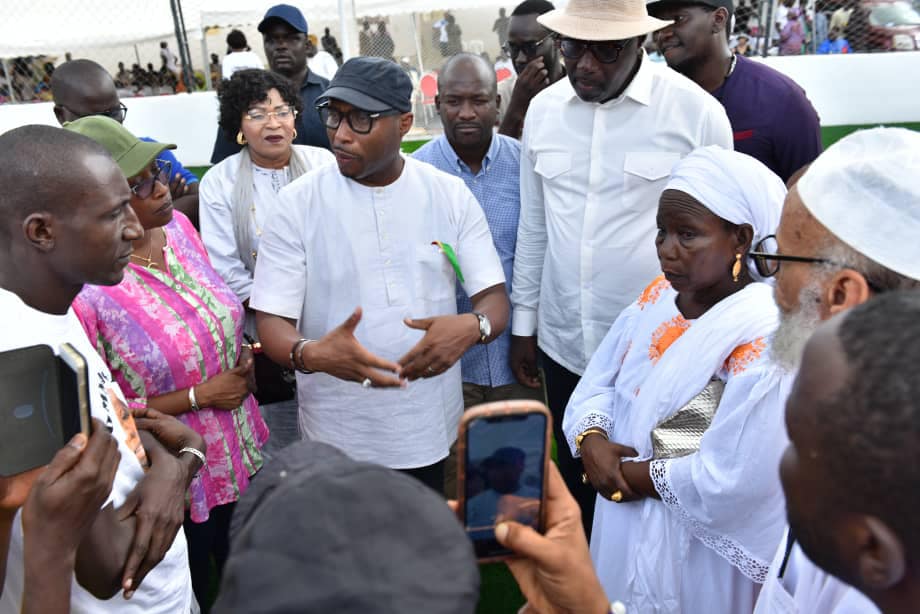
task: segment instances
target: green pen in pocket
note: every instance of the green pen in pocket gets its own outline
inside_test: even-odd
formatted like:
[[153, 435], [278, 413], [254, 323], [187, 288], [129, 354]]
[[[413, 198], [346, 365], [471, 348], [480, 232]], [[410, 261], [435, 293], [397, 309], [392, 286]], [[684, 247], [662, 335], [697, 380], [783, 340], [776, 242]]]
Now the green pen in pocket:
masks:
[[455, 252], [451, 245], [447, 243], [439, 241], [432, 241], [432, 245], [437, 245], [442, 254], [447, 258], [454, 270], [458, 280], [462, 283], [465, 281]]

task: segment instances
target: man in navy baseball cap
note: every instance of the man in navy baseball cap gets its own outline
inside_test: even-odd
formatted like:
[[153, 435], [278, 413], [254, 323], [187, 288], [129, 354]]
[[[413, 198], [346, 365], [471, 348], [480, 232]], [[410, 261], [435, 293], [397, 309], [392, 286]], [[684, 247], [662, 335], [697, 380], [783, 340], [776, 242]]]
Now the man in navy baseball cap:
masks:
[[[270, 7], [257, 28], [263, 37], [263, 47], [271, 71], [280, 74], [299, 86], [305, 110], [314, 107], [316, 98], [328, 87], [328, 81], [309, 69], [307, 60], [308, 42], [308, 24], [300, 10], [291, 5], [281, 4]], [[299, 115], [296, 121], [297, 136], [293, 143], [329, 148], [327, 132], [316, 113], [307, 112]], [[211, 160], [215, 164], [239, 151], [242, 147], [224, 135], [219, 128]]]

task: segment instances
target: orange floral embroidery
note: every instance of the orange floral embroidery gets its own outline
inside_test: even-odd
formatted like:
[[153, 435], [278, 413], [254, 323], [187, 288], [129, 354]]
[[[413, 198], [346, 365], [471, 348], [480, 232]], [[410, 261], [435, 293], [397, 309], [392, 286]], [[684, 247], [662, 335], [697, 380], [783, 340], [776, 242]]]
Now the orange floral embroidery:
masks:
[[766, 348], [766, 344], [764, 338], [760, 337], [751, 342], [737, 347], [730, 355], [726, 361], [726, 369], [734, 375], [740, 374], [752, 363], [760, 357]]
[[657, 363], [666, 350], [689, 328], [690, 324], [682, 315], [678, 315], [673, 318], [663, 323], [653, 332], [649, 349], [649, 358], [653, 364]]
[[662, 275], [655, 278], [651, 283], [641, 294], [638, 300], [638, 304], [641, 309], [644, 309], [647, 305], [656, 303], [660, 296], [662, 291], [668, 288], [669, 284], [663, 275]]

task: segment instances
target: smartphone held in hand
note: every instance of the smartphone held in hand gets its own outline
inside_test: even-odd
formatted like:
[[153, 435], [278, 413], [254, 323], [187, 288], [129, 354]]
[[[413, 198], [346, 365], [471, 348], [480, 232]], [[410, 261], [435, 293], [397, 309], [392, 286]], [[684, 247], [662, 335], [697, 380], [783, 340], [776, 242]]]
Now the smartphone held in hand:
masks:
[[52, 348], [46, 345], [31, 346], [0, 353], [0, 476], [11, 476], [45, 465], [79, 431], [89, 436], [91, 427], [87, 365], [83, 356], [68, 343], [60, 347], [60, 356], [55, 356]]
[[466, 411], [461, 422], [458, 444], [458, 493], [459, 513], [465, 529], [473, 543], [476, 556], [482, 562], [500, 560], [513, 556], [511, 552], [499, 544], [494, 535], [495, 526], [504, 521], [515, 521], [543, 532], [547, 465], [549, 459], [551, 420], [548, 410], [542, 403], [528, 400], [512, 400], [479, 405]]

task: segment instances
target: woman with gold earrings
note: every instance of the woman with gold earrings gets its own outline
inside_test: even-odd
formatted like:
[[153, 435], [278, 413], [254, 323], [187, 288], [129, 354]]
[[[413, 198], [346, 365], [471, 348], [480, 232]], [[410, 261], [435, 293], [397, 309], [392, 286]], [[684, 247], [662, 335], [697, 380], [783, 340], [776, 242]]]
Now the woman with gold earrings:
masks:
[[[311, 146], [292, 144], [296, 137], [295, 118], [303, 111], [301, 99], [295, 86], [283, 76], [263, 70], [239, 70], [220, 84], [218, 92], [220, 107], [219, 125], [227, 138], [236, 140], [243, 148], [240, 152], [225, 159], [210, 169], [201, 181], [199, 195], [202, 238], [214, 267], [247, 309], [246, 332], [253, 340], [257, 336], [252, 313], [247, 307], [262, 230], [278, 206], [277, 194], [286, 185], [313, 169], [336, 160], [328, 150]], [[289, 411], [296, 415], [294, 378], [257, 351], [255, 357], [257, 396], [270, 427], [274, 416], [285, 410], [279, 403], [291, 404]], [[272, 450], [275, 442], [270, 440], [268, 450]]]
[[589, 363], [565, 411], [563, 426], [572, 454], [583, 459], [583, 480], [597, 491], [591, 546], [592, 557], [606, 593], [623, 601], [629, 611], [658, 614], [710, 612], [751, 612], [782, 534], [785, 518], [782, 492], [776, 469], [786, 441], [781, 406], [790, 382], [768, 356], [767, 345], [780, 320], [771, 290], [748, 257], [751, 247], [776, 231], [785, 194], [783, 182], [765, 166], [750, 156], [713, 146], [695, 150], [675, 166], [659, 201], [655, 242], [663, 275], [652, 282], [635, 303], [622, 312]]

